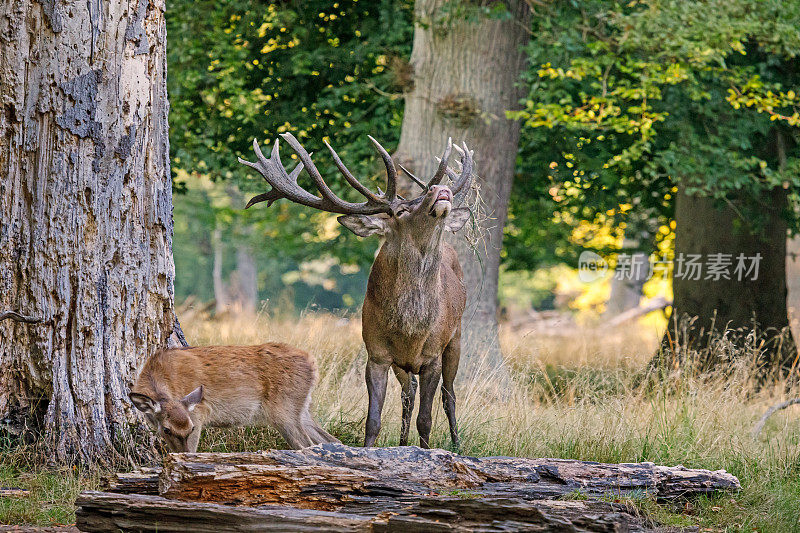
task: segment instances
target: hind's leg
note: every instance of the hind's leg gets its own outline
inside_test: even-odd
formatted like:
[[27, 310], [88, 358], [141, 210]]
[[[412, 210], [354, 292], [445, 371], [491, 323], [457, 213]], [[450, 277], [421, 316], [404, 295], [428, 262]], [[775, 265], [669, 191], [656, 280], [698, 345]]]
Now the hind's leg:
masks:
[[328, 443], [340, 443], [341, 441], [330, 434], [321, 427], [313, 418], [307, 409], [303, 417], [305, 430], [311, 439], [315, 444]]
[[187, 448], [190, 453], [195, 453], [197, 450], [200, 436], [202, 428], [201, 424], [195, 423], [194, 427], [192, 432], [187, 439]]
[[315, 444], [304, 428], [302, 414], [298, 413], [293, 416], [284, 416], [280, 415], [272, 418], [272, 423], [292, 449], [301, 449]]
[[416, 377], [411, 373], [405, 371], [393, 364], [392, 368], [402, 388], [401, 396], [402, 408], [402, 417], [401, 428], [400, 445], [404, 446], [408, 445], [408, 438], [412, 414], [415, 400], [417, 385]]

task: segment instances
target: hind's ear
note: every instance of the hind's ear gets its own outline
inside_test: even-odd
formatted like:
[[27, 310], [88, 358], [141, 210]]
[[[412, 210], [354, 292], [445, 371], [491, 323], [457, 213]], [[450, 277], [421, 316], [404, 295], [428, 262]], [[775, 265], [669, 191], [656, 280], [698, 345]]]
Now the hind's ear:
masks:
[[203, 398], [204, 391], [203, 384], [197, 388], [184, 397], [181, 401], [186, 408], [190, 411], [194, 410], [195, 406], [201, 402]]
[[160, 412], [161, 408], [160, 404], [145, 394], [130, 392], [129, 398], [134, 406], [143, 413], [148, 414], [156, 414]]

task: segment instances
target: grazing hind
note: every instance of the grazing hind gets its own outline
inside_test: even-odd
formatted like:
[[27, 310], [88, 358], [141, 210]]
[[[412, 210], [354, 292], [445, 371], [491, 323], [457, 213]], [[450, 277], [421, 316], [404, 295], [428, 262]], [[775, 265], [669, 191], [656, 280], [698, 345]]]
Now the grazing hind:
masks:
[[256, 346], [212, 346], [170, 349], [157, 352], [145, 363], [129, 396], [134, 406], [144, 413], [150, 426], [157, 430], [172, 452], [196, 452], [202, 427], [274, 426], [290, 446], [296, 449], [320, 443], [340, 442], [316, 424], [309, 411], [312, 390], [317, 378], [316, 365], [311, 355], [304, 351], [281, 343], [268, 343]]

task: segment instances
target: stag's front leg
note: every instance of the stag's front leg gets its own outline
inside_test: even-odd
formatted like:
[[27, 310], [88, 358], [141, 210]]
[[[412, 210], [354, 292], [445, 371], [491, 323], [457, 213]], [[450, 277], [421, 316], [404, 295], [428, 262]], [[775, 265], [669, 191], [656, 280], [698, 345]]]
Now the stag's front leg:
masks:
[[365, 375], [369, 401], [366, 425], [364, 447], [374, 446], [378, 436], [381, 426], [381, 416], [385, 398], [388, 376], [389, 364], [376, 363], [372, 359], [368, 360]]
[[402, 406], [402, 418], [400, 442], [401, 447], [408, 445], [408, 438], [412, 414], [414, 406], [417, 384], [416, 377], [411, 373], [407, 372], [395, 365], [391, 366], [402, 388], [401, 398]]
[[432, 363], [426, 367], [423, 367], [420, 374], [420, 405], [417, 420], [417, 428], [420, 438], [420, 447], [425, 448], [429, 448], [429, 440], [432, 423], [432, 407], [435, 394], [439, 381], [441, 373], [441, 365]]

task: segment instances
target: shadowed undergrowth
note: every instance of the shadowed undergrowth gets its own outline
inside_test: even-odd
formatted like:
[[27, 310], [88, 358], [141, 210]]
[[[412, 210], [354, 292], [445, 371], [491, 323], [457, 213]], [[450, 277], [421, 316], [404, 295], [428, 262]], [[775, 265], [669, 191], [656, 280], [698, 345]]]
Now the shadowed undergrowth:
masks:
[[[718, 496], [672, 505], [655, 504], [644, 495], [628, 502], [667, 524], [729, 530], [800, 531], [800, 406], [773, 415], [758, 439], [751, 438], [750, 430], [769, 405], [800, 391], [788, 391], [783, 383], [757, 388], [748, 362], [758, 359], [745, 352], [730, 367], [725, 379], [710, 377], [688, 369], [656, 383], [640, 378], [660, 339], [659, 332], [630, 327], [611, 331], [577, 330], [568, 336], [501, 334], [510, 372], [496, 373], [482, 360], [464, 361], [456, 384], [458, 421], [462, 440], [461, 453], [474, 456], [507, 455], [530, 457], [556, 457], [607, 462], [649, 461], [669, 465], [728, 470], [739, 477], [743, 488], [739, 494]], [[291, 343], [315, 354], [321, 373], [314, 395], [313, 413], [323, 425], [347, 444], [361, 445], [367, 399], [363, 376], [365, 357], [358, 320], [326, 314], [305, 314], [301, 318], [256, 316], [213, 319], [184, 310], [181, 315], [187, 339], [193, 344], [254, 344], [270, 340]], [[97, 485], [96, 477], [84, 478], [72, 471], [54, 473], [35, 470], [10, 454], [0, 462], [0, 486], [36, 487], [36, 496], [26, 499], [0, 499], [0, 522], [67, 523], [72, 521], [71, 501], [80, 489]], [[242, 428], [204, 431], [200, 451], [244, 451], [285, 446], [275, 431], [268, 429]], [[390, 379], [379, 446], [397, 445], [400, 431], [400, 387]], [[435, 404], [431, 445], [448, 449], [450, 444], [445, 415], [438, 399]], [[412, 423], [412, 443], [418, 442]]]

